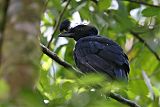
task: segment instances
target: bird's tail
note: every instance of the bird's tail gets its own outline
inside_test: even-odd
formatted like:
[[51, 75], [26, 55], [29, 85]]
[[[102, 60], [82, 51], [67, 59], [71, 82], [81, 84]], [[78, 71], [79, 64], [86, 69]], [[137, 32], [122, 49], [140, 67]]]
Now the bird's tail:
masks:
[[117, 80], [126, 81], [128, 81], [128, 77], [125, 70], [120, 68], [116, 68], [114, 71], [116, 76], [115, 76]]

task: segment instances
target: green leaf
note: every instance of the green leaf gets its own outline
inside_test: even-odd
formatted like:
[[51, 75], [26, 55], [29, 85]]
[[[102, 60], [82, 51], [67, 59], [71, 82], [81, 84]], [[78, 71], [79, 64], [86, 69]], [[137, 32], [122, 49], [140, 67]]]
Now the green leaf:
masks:
[[69, 41], [67, 45], [66, 46], [66, 50], [64, 60], [68, 62], [73, 65], [74, 63], [73, 57], [69, 57], [72, 56], [73, 56], [73, 51], [75, 43], [74, 40], [70, 39], [69, 40]]
[[146, 86], [144, 81], [142, 80], [132, 80], [134, 81], [130, 81], [129, 86], [129, 88], [128, 89], [134, 93], [134, 94], [139, 95], [143, 97], [146, 97], [148, 93], [148, 91], [147, 86]]
[[7, 82], [1, 79], [0, 82], [0, 88], [1, 86], [0, 91], [0, 101], [4, 100], [8, 97], [9, 93], [9, 87], [7, 83], [5, 83]]
[[149, 7], [145, 9], [142, 11], [143, 16], [149, 17], [156, 16], [160, 16], [160, 8], [153, 7]]
[[20, 96], [20, 99], [17, 100], [21, 103], [19, 104], [23, 104], [23, 107], [45, 107], [44, 103], [43, 102], [43, 97], [38, 91], [36, 92], [31, 91], [33, 90], [28, 89], [24, 88], [26, 89], [23, 89], [19, 96]]
[[92, 85], [96, 85], [100, 83], [105, 80], [105, 77], [101, 75], [95, 74], [89, 74], [87, 75], [86, 75], [81, 78], [80, 79], [79, 83], [83, 85], [87, 85], [85, 86]]
[[111, 4], [112, 0], [99, 0], [98, 5], [100, 11], [103, 11], [109, 8]]

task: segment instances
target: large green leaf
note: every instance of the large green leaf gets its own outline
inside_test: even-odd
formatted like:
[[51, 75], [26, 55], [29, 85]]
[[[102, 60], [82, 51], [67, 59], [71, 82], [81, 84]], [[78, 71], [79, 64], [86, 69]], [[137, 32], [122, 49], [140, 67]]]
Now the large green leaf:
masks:
[[158, 16], [160, 16], [160, 8], [153, 7], [149, 7], [145, 9], [142, 11], [142, 14], [147, 17]]
[[102, 11], [106, 10], [110, 7], [112, 0], [99, 0], [98, 5], [99, 10]]

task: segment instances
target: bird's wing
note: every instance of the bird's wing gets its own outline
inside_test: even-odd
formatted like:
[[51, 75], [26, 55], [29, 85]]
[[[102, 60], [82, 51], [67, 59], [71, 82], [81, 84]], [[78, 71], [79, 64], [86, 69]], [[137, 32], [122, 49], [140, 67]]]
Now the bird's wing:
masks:
[[102, 72], [106, 73], [109, 77], [114, 78], [127, 78], [129, 72], [129, 68], [128, 59], [127, 57], [120, 46], [111, 40], [108, 39], [103, 37], [97, 36], [92, 36], [90, 37], [85, 37], [77, 41], [74, 52], [74, 56], [77, 67], [83, 72]]

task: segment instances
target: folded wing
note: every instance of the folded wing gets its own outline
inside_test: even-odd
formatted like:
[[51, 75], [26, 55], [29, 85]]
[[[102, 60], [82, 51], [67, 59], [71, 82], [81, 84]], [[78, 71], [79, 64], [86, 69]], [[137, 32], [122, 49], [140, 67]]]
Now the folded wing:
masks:
[[77, 67], [83, 72], [101, 72], [107, 74], [107, 76], [113, 79], [128, 79], [129, 67], [128, 59], [127, 57], [120, 46], [111, 40], [108, 39], [104, 37], [98, 36], [89, 36], [87, 37], [81, 38], [81, 39], [77, 41], [74, 52], [74, 56]]

